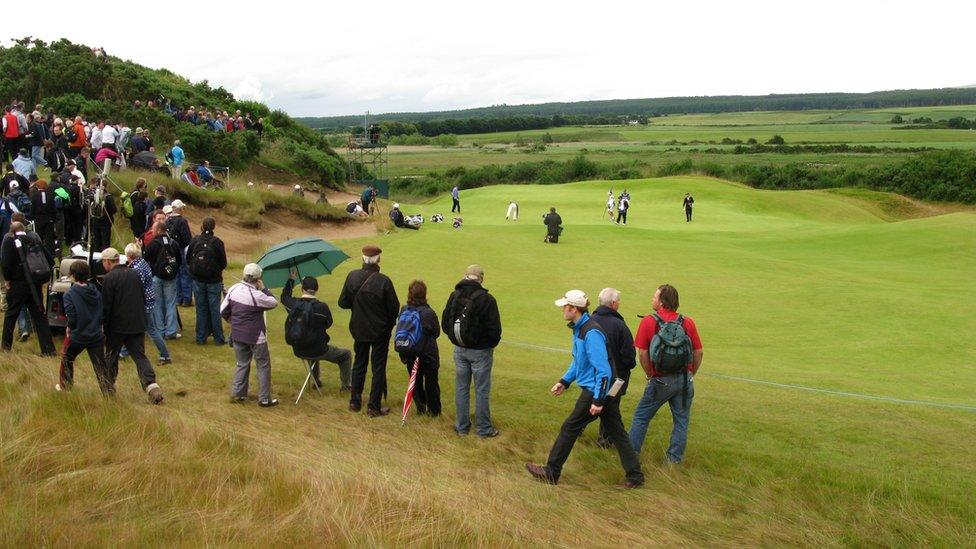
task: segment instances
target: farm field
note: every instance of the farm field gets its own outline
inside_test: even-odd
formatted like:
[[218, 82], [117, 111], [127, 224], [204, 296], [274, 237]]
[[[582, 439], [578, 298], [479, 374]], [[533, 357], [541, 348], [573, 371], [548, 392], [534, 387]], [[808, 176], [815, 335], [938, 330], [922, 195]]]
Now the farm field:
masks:
[[[383, 247], [383, 271], [391, 276], [402, 299], [412, 278], [425, 279], [437, 314], [468, 263], [485, 266], [485, 286], [499, 299], [504, 342], [496, 350], [491, 409], [502, 436], [487, 442], [453, 435], [453, 368], [450, 342], [440, 339], [443, 418], [373, 419], [349, 413], [332, 365], [323, 365], [324, 396], [308, 395], [293, 405], [305, 371], [283, 340], [284, 313], [268, 313], [275, 392], [283, 405], [269, 410], [227, 402], [234, 355], [226, 348], [194, 346], [191, 336], [173, 344], [174, 364], [156, 369], [168, 399], [161, 408], [145, 405], [131, 361], [120, 364], [119, 396], [110, 403], [99, 397], [87, 359], [79, 359], [75, 392], [54, 393], [57, 364], [37, 356], [33, 338], [0, 358], [0, 535], [9, 545], [255, 545], [259, 544], [512, 546], [647, 545], [966, 546], [976, 537], [976, 448], [976, 213], [970, 208], [942, 209], [868, 191], [761, 191], [704, 177], [679, 177], [547, 186], [495, 186], [462, 192], [463, 229], [429, 223], [420, 230], [335, 240], [352, 258], [321, 280], [320, 296], [334, 308], [333, 343], [349, 348], [348, 312], [334, 307], [338, 291], [366, 241]], [[648, 310], [654, 287], [668, 281], [680, 290], [682, 312], [696, 318], [706, 354], [696, 385], [688, 452], [680, 468], [661, 464], [671, 418], [663, 409], [652, 423], [642, 457], [648, 483], [629, 493], [613, 487], [623, 477], [615, 454], [594, 446], [595, 425], [579, 440], [557, 487], [535, 483], [521, 468], [525, 461], [543, 461], [577, 391], [554, 399], [547, 390], [566, 368], [570, 335], [553, 300], [570, 288], [583, 288], [593, 300], [605, 285], [623, 291], [621, 312], [633, 330]], [[629, 225], [617, 226], [602, 218], [607, 188], [619, 193], [625, 185], [633, 197]], [[544, 245], [541, 213], [557, 206], [566, 228], [559, 245]], [[396, 409], [406, 387], [407, 371], [391, 356], [389, 403]], [[404, 207], [405, 213], [450, 214], [449, 197]], [[622, 405], [628, 426], [644, 384], [639, 372]], [[695, 221], [687, 224], [679, 207], [685, 191], [696, 197]], [[519, 201], [522, 219], [506, 223], [504, 211], [509, 201]], [[191, 309], [182, 309], [187, 337], [194, 324]], [[224, 277], [231, 284], [242, 265], [234, 264]]]

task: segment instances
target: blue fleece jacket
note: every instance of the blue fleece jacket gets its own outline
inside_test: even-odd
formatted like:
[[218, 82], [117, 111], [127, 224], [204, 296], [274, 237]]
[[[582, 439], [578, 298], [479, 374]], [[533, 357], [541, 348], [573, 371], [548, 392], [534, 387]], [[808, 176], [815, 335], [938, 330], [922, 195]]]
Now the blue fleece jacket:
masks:
[[567, 387], [575, 381], [583, 388], [593, 392], [594, 405], [602, 406], [612, 378], [612, 371], [609, 361], [605, 336], [601, 331], [593, 329], [586, 333], [585, 339], [579, 339], [579, 330], [590, 318], [589, 313], [584, 313], [578, 322], [569, 327], [573, 329], [572, 361], [568, 369], [559, 382]]
[[102, 329], [103, 306], [100, 292], [90, 284], [84, 286], [75, 283], [64, 296], [64, 304], [68, 327], [71, 331], [70, 336], [72, 341], [83, 344], [96, 343], [104, 337]]

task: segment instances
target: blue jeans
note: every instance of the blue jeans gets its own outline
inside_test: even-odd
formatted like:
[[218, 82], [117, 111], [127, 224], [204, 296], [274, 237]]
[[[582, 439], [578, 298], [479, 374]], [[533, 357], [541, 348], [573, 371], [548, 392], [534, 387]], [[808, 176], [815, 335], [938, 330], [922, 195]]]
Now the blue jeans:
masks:
[[156, 327], [161, 330], [164, 337], [173, 337], [179, 330], [179, 326], [177, 318], [177, 280], [163, 280], [154, 276], [153, 279], [156, 300], [153, 313]]
[[43, 146], [32, 146], [31, 148], [32, 154], [31, 158], [34, 166], [36, 172], [39, 166], [47, 166], [47, 162], [43, 156]]
[[18, 329], [20, 334], [24, 334], [25, 333], [30, 334], [32, 331], [32, 327], [27, 309], [26, 308], [22, 308], [17, 320]]
[[192, 281], [196, 312], [196, 341], [201, 343], [206, 341], [207, 337], [212, 334], [216, 343], [221, 344], [225, 343], [219, 310], [223, 287], [221, 283], [205, 283]]
[[145, 312], [146, 332], [155, 345], [159, 353], [161, 359], [166, 358], [170, 358], [170, 354], [163, 338], [163, 335], [157, 326], [155, 319], [154, 310]]
[[193, 298], [193, 284], [188, 272], [188, 268], [185, 263], [180, 266], [176, 280], [178, 285], [178, 296], [179, 304], [186, 305], [190, 303]]
[[463, 435], [471, 430], [471, 423], [469, 414], [470, 398], [470, 388], [473, 377], [475, 392], [475, 407], [476, 433], [482, 436], [489, 434], [493, 428], [490, 411], [489, 402], [491, 383], [491, 370], [493, 362], [493, 349], [471, 349], [459, 347], [455, 347], [454, 356], [456, 367], [456, 413], [457, 417], [456, 430]]
[[635, 451], [639, 454], [647, 432], [649, 423], [661, 406], [668, 402], [673, 420], [673, 427], [669, 446], [666, 457], [672, 463], [682, 462], [687, 440], [691, 407], [694, 394], [694, 384], [689, 378], [686, 398], [684, 397], [683, 385], [686, 378], [682, 373], [651, 378], [636, 408], [629, 435]]

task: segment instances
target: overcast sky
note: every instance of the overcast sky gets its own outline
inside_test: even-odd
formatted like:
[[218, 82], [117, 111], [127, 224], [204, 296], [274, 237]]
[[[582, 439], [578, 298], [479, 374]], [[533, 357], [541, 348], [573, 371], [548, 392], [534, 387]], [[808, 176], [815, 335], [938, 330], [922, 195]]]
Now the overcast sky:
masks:
[[[55, 0], [31, 11], [42, 16], [19, 18], [13, 38], [29, 35], [49, 41], [64, 37], [155, 68], [166, 67], [195, 81], [206, 79], [244, 98], [259, 100], [298, 116], [442, 110], [492, 105], [601, 99], [705, 95], [842, 91], [861, 92], [901, 88], [929, 88], [976, 84], [971, 26], [976, 17], [976, 2], [931, 0], [925, 2], [848, 0], [795, 1], [543, 2], [498, 0], [486, 2], [294, 2], [290, 0], [226, 3], [174, 0], [158, 3], [124, 3], [83, 16], [76, 2]], [[14, 28], [7, 19], [4, 34]]]

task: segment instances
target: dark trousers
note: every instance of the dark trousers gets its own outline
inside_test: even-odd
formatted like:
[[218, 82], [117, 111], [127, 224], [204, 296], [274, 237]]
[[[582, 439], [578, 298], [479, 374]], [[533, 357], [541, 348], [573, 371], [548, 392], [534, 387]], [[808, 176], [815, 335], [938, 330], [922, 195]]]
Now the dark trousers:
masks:
[[461, 213], [461, 209], [459, 199], [455, 198], [452, 197], [453, 204], [452, 207], [452, 213], [456, 211], [457, 213]]
[[[415, 383], [413, 399], [418, 413], [439, 416], [441, 411], [440, 389], [438, 379], [439, 365], [432, 361], [421, 359]], [[409, 357], [406, 366], [408, 376], [412, 371], [414, 357]]]
[[6, 295], [7, 309], [5, 313], [2, 334], [0, 341], [0, 349], [8, 350], [12, 347], [13, 332], [22, 308], [26, 307], [37, 335], [41, 352], [45, 354], [55, 354], [56, 350], [54, 346], [49, 326], [42, 305], [43, 290], [42, 285], [30, 283], [23, 279], [11, 281], [11, 286]]
[[[0, 159], [5, 162], [11, 162], [18, 157], [18, 138], [4, 138], [3, 141], [2, 156]], [[25, 188], [23, 192], [27, 192]]]
[[685, 208], [686, 217], [686, 221], [689, 222], [692, 220], [692, 208], [688, 207]]
[[92, 219], [91, 225], [92, 235], [91, 240], [92, 244], [92, 248], [95, 252], [99, 252], [111, 246], [111, 222], [107, 219]]
[[71, 340], [70, 335], [65, 337], [59, 375], [60, 385], [65, 389], [70, 389], [73, 384], [74, 362], [83, 350], [87, 352], [90, 359], [100, 388], [103, 394], [110, 395], [115, 393], [114, 380], [110, 375], [107, 365], [104, 352], [105, 348], [105, 342], [104, 337], [92, 343], [81, 343]]
[[627, 216], [627, 210], [618, 210], [618, 213], [616, 221], [619, 225], [621, 223], [626, 224]]
[[130, 357], [134, 360], [141, 385], [144, 391], [150, 384], [156, 383], [156, 377], [152, 366], [145, 353], [144, 341], [146, 333], [124, 334], [113, 332], [106, 332], [107, 368], [113, 381], [118, 377], [120, 352], [123, 345], [127, 350]]
[[607, 397], [602, 412], [597, 416], [590, 414], [590, 407], [593, 402], [593, 395], [590, 391], [583, 389], [569, 417], [564, 421], [559, 434], [552, 448], [547, 462], [546, 469], [553, 481], [558, 481], [561, 474], [562, 467], [569, 455], [577, 439], [589, 423], [599, 418], [602, 424], [606, 426], [610, 439], [617, 449], [628, 480], [643, 484], [644, 476], [640, 466], [639, 459], [630, 442], [628, 434], [624, 429], [620, 414], [619, 401], [616, 397]]
[[83, 224], [83, 218], [80, 209], [72, 207], [65, 211], [64, 224], [64, 236], [66, 244], [71, 245], [81, 240]]
[[[624, 383], [620, 391], [614, 399], [619, 413], [619, 407], [623, 397], [628, 389], [631, 373], [630, 369], [623, 372], [618, 372], [618, 377], [624, 380]], [[601, 421], [599, 431], [597, 442], [600, 443], [612, 444], [607, 428], [606, 422]]]
[[35, 220], [35, 231], [40, 237], [44, 246], [53, 258], [55, 254], [56, 240], [56, 231], [55, 220], [47, 217]]
[[368, 405], [368, 409], [377, 410], [381, 408], [382, 399], [386, 397], [387, 389], [386, 369], [389, 347], [389, 338], [378, 342], [368, 342], [354, 341], [354, 358], [352, 371], [350, 403], [358, 405], [362, 404], [362, 395], [364, 388], [368, 362], [372, 363], [372, 377]]

